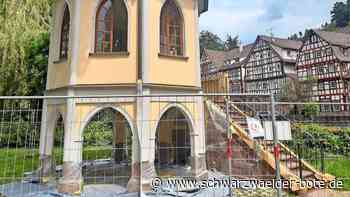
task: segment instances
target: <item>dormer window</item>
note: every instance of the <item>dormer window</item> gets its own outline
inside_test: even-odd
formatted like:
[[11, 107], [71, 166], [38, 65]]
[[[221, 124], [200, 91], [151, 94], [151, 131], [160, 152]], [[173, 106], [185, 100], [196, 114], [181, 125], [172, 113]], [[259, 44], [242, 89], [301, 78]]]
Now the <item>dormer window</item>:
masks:
[[160, 53], [164, 55], [177, 56], [184, 56], [184, 23], [181, 11], [179, 7], [176, 4], [174, 0], [167, 0], [163, 6], [161, 11], [160, 26]]
[[69, 9], [67, 4], [65, 4], [64, 7], [64, 11], [62, 23], [61, 30], [60, 48], [60, 53], [59, 55], [60, 59], [65, 59], [68, 57], [69, 41], [70, 22], [70, 14]]
[[97, 12], [96, 23], [95, 48], [95, 52], [98, 53], [124, 52], [128, 51], [127, 50], [128, 30], [128, 18], [127, 9], [125, 5], [123, 0], [103, 0]]

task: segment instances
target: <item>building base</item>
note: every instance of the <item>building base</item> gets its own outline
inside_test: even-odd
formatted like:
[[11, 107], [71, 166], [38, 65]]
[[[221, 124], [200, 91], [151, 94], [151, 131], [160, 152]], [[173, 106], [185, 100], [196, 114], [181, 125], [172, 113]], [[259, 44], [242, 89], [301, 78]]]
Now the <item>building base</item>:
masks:
[[142, 183], [141, 181], [142, 187], [142, 192], [147, 192], [152, 191], [152, 187], [151, 185], [152, 179], [153, 179], [158, 176], [157, 175], [154, 164], [153, 162], [148, 162], [142, 162]]
[[38, 176], [40, 180], [39, 181], [44, 184], [49, 182], [50, 180], [54, 179], [53, 176], [53, 174], [55, 171], [51, 155], [41, 155], [40, 158], [40, 167], [38, 171]]
[[58, 187], [58, 191], [62, 193], [66, 193], [76, 195], [81, 193], [83, 186], [83, 180], [81, 174], [81, 166], [78, 164], [71, 162], [64, 162], [63, 167], [63, 179], [59, 181]]
[[132, 165], [132, 170], [131, 168], [132, 174], [130, 180], [128, 181], [127, 188], [128, 192], [134, 193], [135, 192], [140, 192], [140, 163], [135, 163], [133, 164]]
[[194, 178], [199, 179], [207, 179], [208, 177], [208, 173], [206, 165], [206, 158], [204, 154], [204, 156], [200, 155], [201, 156], [197, 156], [191, 157], [192, 175]]

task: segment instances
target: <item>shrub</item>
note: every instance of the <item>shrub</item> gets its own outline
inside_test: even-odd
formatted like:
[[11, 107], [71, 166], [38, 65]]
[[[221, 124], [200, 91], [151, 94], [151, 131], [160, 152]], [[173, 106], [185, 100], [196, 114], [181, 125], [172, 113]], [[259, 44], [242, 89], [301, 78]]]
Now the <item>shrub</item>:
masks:
[[299, 124], [301, 123], [292, 125], [292, 131], [294, 140], [298, 142], [308, 143], [307, 144], [312, 147], [317, 146], [321, 146], [321, 141], [325, 141], [326, 149], [336, 154], [350, 154], [350, 128], [341, 128], [329, 127], [321, 126], [317, 124]]
[[94, 121], [90, 122], [86, 129], [84, 131], [84, 145], [91, 146], [101, 146], [112, 145], [113, 132], [112, 127], [107, 124], [103, 121]]
[[320, 110], [319, 105], [315, 104], [308, 104], [306, 105], [305, 105], [302, 111], [302, 115], [303, 113], [304, 117], [309, 118], [311, 118], [315, 116], [319, 115]]

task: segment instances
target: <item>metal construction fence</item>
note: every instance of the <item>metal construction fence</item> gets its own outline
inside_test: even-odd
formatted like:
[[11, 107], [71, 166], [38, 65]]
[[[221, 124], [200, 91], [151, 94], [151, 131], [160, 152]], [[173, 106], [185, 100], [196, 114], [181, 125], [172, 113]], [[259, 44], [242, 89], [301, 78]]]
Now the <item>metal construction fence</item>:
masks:
[[[154, 179], [159, 177], [162, 181], [175, 178], [195, 180], [232, 178], [234, 180], [275, 180], [279, 177], [283, 180], [322, 180], [328, 183], [336, 179], [343, 184], [332, 190], [342, 195], [350, 189], [350, 103], [300, 103], [274, 102], [270, 95], [224, 94], [190, 94], [188, 95], [160, 95], [138, 96], [132, 95], [68, 97], [0, 97], [0, 196], [17, 196], [47, 192], [64, 192], [85, 194], [98, 186], [117, 186], [113, 191], [121, 196], [141, 191], [149, 195], [168, 196], [228, 196], [275, 196], [279, 191], [272, 187], [258, 187], [252, 184], [230, 189], [226, 188], [221, 185], [201, 187], [193, 184], [179, 184], [175, 187], [165, 183], [154, 186]], [[292, 186], [283, 189], [282, 194], [292, 196], [296, 193], [313, 191]]]

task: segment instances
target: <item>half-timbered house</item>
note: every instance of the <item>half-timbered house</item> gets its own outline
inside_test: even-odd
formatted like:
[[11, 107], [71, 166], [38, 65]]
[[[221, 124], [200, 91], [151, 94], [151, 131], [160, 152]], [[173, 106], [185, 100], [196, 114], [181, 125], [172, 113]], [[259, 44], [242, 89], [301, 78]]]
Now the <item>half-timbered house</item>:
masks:
[[218, 72], [224, 74], [228, 77], [229, 89], [228, 91], [231, 93], [243, 93], [244, 91], [244, 71], [242, 67], [253, 45], [254, 44], [247, 44], [249, 45], [242, 46], [240, 49], [239, 57], [236, 57], [236, 61], [230, 61], [226, 63], [229, 63], [219, 69]]
[[247, 45], [235, 48], [229, 51], [220, 51], [214, 50], [204, 49], [201, 61], [202, 86], [205, 92], [210, 93], [243, 93], [243, 78], [244, 74], [242, 71], [242, 66], [244, 61], [249, 53], [250, 50], [253, 45], [249, 44]]
[[222, 68], [235, 62], [239, 62], [240, 48], [236, 48], [229, 51], [204, 49], [201, 58], [201, 78], [203, 91], [206, 93], [226, 93], [229, 91], [228, 82], [228, 78], [226, 73], [220, 72]]
[[[297, 67], [298, 79], [301, 81], [306, 81], [312, 79], [313, 82], [312, 87], [311, 101], [320, 102], [345, 103], [349, 101], [349, 86], [350, 54], [350, 34], [348, 33], [330, 32], [318, 30], [312, 30], [308, 36], [304, 41], [297, 59]], [[337, 105], [325, 105], [321, 107], [321, 112], [333, 112], [348, 111], [347, 106]]]
[[302, 42], [298, 41], [266, 36], [258, 36], [247, 58], [243, 67], [244, 73], [245, 93], [273, 93], [278, 97], [287, 81], [296, 76], [295, 65], [298, 51], [302, 44]]

